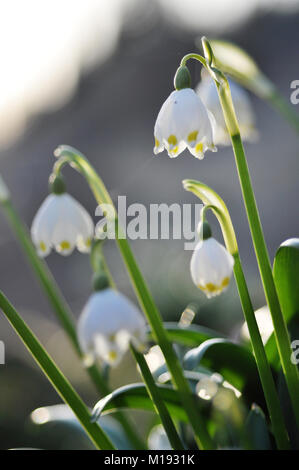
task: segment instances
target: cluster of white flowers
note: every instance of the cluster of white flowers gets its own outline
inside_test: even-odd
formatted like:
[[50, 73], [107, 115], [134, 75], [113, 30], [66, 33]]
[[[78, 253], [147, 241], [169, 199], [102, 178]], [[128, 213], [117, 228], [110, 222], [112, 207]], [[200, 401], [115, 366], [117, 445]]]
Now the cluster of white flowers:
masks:
[[[123, 295], [110, 288], [107, 277], [103, 275], [98, 275], [94, 283], [95, 292], [91, 296], [83, 310], [78, 322], [78, 339], [87, 363], [91, 363], [97, 358], [110, 365], [116, 365], [128, 349], [130, 341], [134, 342], [135, 347], [141, 350], [145, 349], [146, 337], [145, 320], [137, 308]], [[75, 246], [83, 253], [89, 253], [94, 235], [94, 225], [91, 217], [81, 204], [65, 192], [65, 186], [61, 176], [50, 177], [50, 185], [52, 193], [45, 200], [38, 211], [33, 221], [31, 231], [32, 238], [39, 255], [43, 257], [47, 256], [53, 247], [61, 255], [68, 255], [73, 251]]]
[[[202, 159], [207, 150], [217, 151], [214, 142], [226, 144], [228, 136], [214, 84], [210, 79], [204, 78], [196, 92], [190, 88], [189, 72], [185, 66], [179, 68], [180, 81], [183, 85], [171, 93], [159, 112], [154, 129], [155, 143], [154, 153], [158, 153], [166, 149], [170, 157], [176, 157], [187, 148], [195, 157]], [[104, 282], [94, 286], [95, 290], [83, 310], [78, 323], [78, 340], [87, 360], [93, 362], [97, 357], [107, 364], [114, 365], [118, 363], [129, 346], [130, 341], [134, 341], [137, 347], [142, 348], [145, 343], [145, 320], [137, 308], [123, 295], [110, 288], [106, 276]], [[81, 204], [65, 192], [65, 188], [62, 178], [56, 175], [50, 179], [52, 193], [45, 200], [34, 218], [31, 231], [33, 241], [40, 256], [47, 256], [53, 247], [59, 254], [68, 255], [76, 248], [83, 253], [89, 252], [94, 235], [94, 225], [91, 217]], [[191, 275], [194, 282], [209, 298], [218, 295], [228, 287], [234, 266], [234, 259], [223, 246], [212, 237], [208, 224], [204, 221], [201, 226], [201, 240], [196, 246], [191, 261]], [[253, 114], [247, 97], [243, 91], [235, 85], [231, 84], [231, 88], [241, 126], [243, 137], [252, 137], [254, 128]]]

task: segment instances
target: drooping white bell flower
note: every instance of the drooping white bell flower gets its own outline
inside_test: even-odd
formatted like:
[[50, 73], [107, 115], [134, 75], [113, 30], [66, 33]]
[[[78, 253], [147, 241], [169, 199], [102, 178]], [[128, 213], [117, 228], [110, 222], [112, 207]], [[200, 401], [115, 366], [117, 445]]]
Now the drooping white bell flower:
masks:
[[204, 292], [208, 298], [216, 296], [226, 290], [229, 284], [233, 269], [234, 263], [234, 258], [226, 249], [223, 245], [222, 245], [210, 235], [206, 235], [196, 246], [191, 259], [191, 274], [194, 284]]
[[182, 89], [173, 91], [162, 106], [156, 120], [154, 131], [155, 142], [154, 153], [156, 154], [166, 149], [170, 157], [176, 157], [187, 148], [197, 158], [202, 159], [206, 150], [216, 151], [213, 140], [212, 122], [213, 118], [193, 89], [189, 88]]
[[122, 294], [108, 287], [97, 291], [92, 294], [84, 308], [79, 319], [77, 330], [79, 343], [85, 356], [86, 363], [91, 364], [97, 358], [101, 359], [104, 363], [114, 366], [118, 364], [129, 347], [130, 340], [134, 343], [134, 346], [140, 350], [144, 348], [146, 333], [146, 327], [145, 319], [131, 301], [130, 301]]
[[[230, 137], [227, 129], [219, 99], [216, 87], [213, 80], [209, 74], [203, 72], [201, 81], [197, 87], [196, 92], [206, 107], [212, 114], [215, 118], [213, 122], [214, 142], [217, 145], [230, 145]], [[241, 136], [243, 140], [252, 141], [256, 140], [258, 134], [255, 125], [255, 117], [249, 97], [245, 90], [233, 81], [229, 80], [230, 89], [239, 125]]]
[[76, 246], [79, 251], [83, 253], [89, 252], [94, 233], [94, 225], [91, 217], [84, 207], [70, 195], [61, 190], [61, 191], [48, 195], [37, 212], [33, 221], [31, 229], [31, 236], [39, 255], [43, 257], [47, 256], [53, 247], [59, 253], [63, 255], [68, 255], [73, 251]]

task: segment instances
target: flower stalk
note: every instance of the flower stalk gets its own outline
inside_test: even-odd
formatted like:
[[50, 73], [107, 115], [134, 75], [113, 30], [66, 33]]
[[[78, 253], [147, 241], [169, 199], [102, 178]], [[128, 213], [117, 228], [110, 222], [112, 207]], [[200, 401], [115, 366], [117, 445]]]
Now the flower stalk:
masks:
[[158, 414], [161, 420], [163, 426], [168, 438], [171, 445], [174, 450], [184, 450], [184, 446], [179, 436], [171, 417], [169, 412], [164, 402], [161, 398], [159, 392], [149, 368], [143, 355], [135, 349], [132, 343], [130, 349], [133, 356], [138, 365], [149, 395], [152, 400]]
[[252, 185], [250, 175], [237, 120], [228, 82], [226, 78], [220, 70], [213, 68], [214, 60], [213, 52], [209, 43], [206, 38], [202, 38], [202, 42], [208, 69], [215, 81], [220, 101], [228, 131], [230, 135], [243, 197], [252, 238], [260, 273], [263, 286], [267, 302], [270, 310], [274, 328], [274, 332], [282, 367], [286, 380], [293, 408], [298, 426], [299, 426], [299, 376], [297, 367], [292, 363], [290, 359], [292, 351], [287, 326], [281, 310], [272, 272], [269, 256], [266, 245]]
[[260, 378], [272, 426], [273, 431], [278, 449], [289, 449], [289, 441], [279, 400], [270, 366], [266, 354], [255, 316], [244, 274], [239, 254], [236, 237], [228, 209], [226, 205], [219, 195], [202, 183], [192, 180], [185, 180], [184, 185], [185, 189], [191, 191], [206, 204], [202, 210], [202, 219], [204, 220], [208, 209], [212, 210], [219, 222], [222, 230], [227, 249], [234, 258], [234, 265], [233, 270], [241, 302], [242, 308], [249, 332], [253, 351], [255, 357]]
[[181, 64], [185, 65], [188, 58], [193, 58], [205, 65], [215, 82], [224, 117], [231, 140], [240, 183], [252, 238], [260, 273], [266, 299], [270, 310], [274, 328], [274, 333], [282, 367], [286, 380], [293, 408], [298, 426], [299, 426], [299, 376], [297, 368], [290, 360], [292, 351], [286, 323], [282, 314], [275, 286], [270, 262], [257, 207], [252, 185], [249, 171], [234, 107], [232, 100], [228, 81], [224, 74], [214, 66], [215, 61], [212, 49], [207, 39], [203, 36], [202, 44], [205, 55], [205, 62], [198, 58], [198, 54], [189, 54], [182, 59]]
[[240, 134], [234, 134], [231, 138], [245, 205], [258, 264], [266, 299], [270, 310], [274, 328], [274, 333], [283, 371], [285, 375], [286, 380], [295, 415], [299, 427], [299, 403], [298, 399], [299, 393], [299, 377], [296, 365], [292, 364], [290, 359], [292, 352], [289, 335], [286, 323], [281, 310], [272, 272], [271, 266], [255, 199], [253, 191], [248, 167], [241, 139]]
[[234, 268], [234, 274], [244, 314], [250, 336], [254, 354], [262, 385], [272, 425], [272, 429], [276, 442], [278, 450], [286, 450], [290, 448], [290, 444], [281, 409], [279, 398], [275, 388], [275, 384], [269, 363], [266, 354], [255, 316], [254, 311], [248, 289], [243, 270], [239, 254], [238, 252], [234, 256], [235, 261]]
[[[125, 237], [122, 237], [122, 230], [118, 223], [116, 212], [114, 208], [115, 215], [116, 235], [116, 240], [121, 254], [131, 279], [133, 287], [139, 302], [152, 329], [154, 337], [161, 349], [163, 353], [174, 383], [180, 395], [182, 403], [188, 416], [195, 435], [198, 446], [203, 449], [212, 449], [214, 445], [207, 431], [203, 420], [191, 394], [191, 390], [183, 372], [177, 356], [168, 338], [159, 312], [154, 302], [143, 277], [137, 264], [129, 244]], [[85, 157], [81, 153], [69, 146], [60, 146], [55, 152], [55, 156], [59, 158], [54, 167], [53, 171], [58, 175], [65, 164], [69, 164], [83, 175], [86, 179], [91, 189], [98, 204], [109, 204], [114, 207], [110, 196], [101, 179]]]

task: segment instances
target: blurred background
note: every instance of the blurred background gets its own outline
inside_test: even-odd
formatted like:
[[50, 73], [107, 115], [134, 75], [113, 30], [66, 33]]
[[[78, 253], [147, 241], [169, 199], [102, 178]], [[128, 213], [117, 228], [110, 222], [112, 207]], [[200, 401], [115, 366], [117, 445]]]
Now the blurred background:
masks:
[[[47, 181], [54, 161], [53, 151], [58, 144], [69, 144], [81, 150], [98, 170], [115, 200], [118, 195], [127, 195], [127, 203], [196, 203], [193, 197], [182, 189], [181, 180], [191, 177], [205, 182], [218, 192], [228, 204], [238, 237], [241, 255], [255, 308], [263, 306], [264, 302], [231, 148], [220, 148], [217, 153], [207, 153], [202, 163], [186, 153], [171, 161], [165, 153], [153, 157], [153, 126], [161, 104], [172, 90], [173, 77], [182, 55], [195, 50], [195, 40], [202, 35], [231, 40], [247, 50], [288, 100], [290, 95], [290, 81], [298, 79], [299, 0], [249, 0], [242, 2], [235, 0], [87, 0], [26, 0], [0, 0], [0, 172], [8, 185], [15, 205], [28, 227], [47, 192]], [[298, 235], [298, 137], [285, 121], [264, 103], [251, 95], [260, 136], [258, 143], [245, 145], [271, 259], [282, 240]], [[202, 293], [193, 286], [189, 272], [190, 251], [183, 251], [183, 241], [137, 241], [131, 243], [137, 259], [165, 319], [176, 321], [189, 301], [197, 302], [199, 309], [195, 322], [234, 336], [242, 323], [242, 313], [234, 284], [218, 299], [207, 301]], [[76, 361], [67, 341], [16, 242], [4, 217], [0, 211], [0, 286], [89, 404], [93, 405], [98, 397], [86, 376]], [[0, 339], [6, 343], [6, 364], [0, 366], [0, 448], [34, 446], [35, 441], [27, 417], [36, 407], [59, 403], [59, 399], [2, 315], [0, 319]], [[91, 273], [88, 257], [74, 252], [72, 256], [64, 258], [54, 253], [47, 258], [48, 264], [77, 318], [89, 295]], [[107, 259], [120, 290], [135, 300], [118, 252], [112, 241], [106, 245]], [[73, 170], [65, 169], [68, 191], [94, 214], [95, 202], [87, 187]], [[131, 361], [128, 357], [120, 369], [112, 373], [113, 387], [139, 379]], [[194, 86], [200, 81], [200, 64], [189, 62]], [[215, 234], [220, 235], [216, 223], [212, 220]]]

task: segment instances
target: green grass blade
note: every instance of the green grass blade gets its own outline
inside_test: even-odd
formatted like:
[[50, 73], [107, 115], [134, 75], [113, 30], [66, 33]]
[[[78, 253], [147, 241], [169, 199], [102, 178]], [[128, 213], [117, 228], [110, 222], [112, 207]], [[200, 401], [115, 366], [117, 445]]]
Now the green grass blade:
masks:
[[60, 370], [45, 350], [41, 344], [20, 316], [0, 290], [0, 307], [8, 320], [19, 336], [37, 363], [61, 397], [70, 407], [87, 433], [98, 449], [113, 450], [114, 446], [98, 424], [91, 422], [91, 416], [87, 407]]

